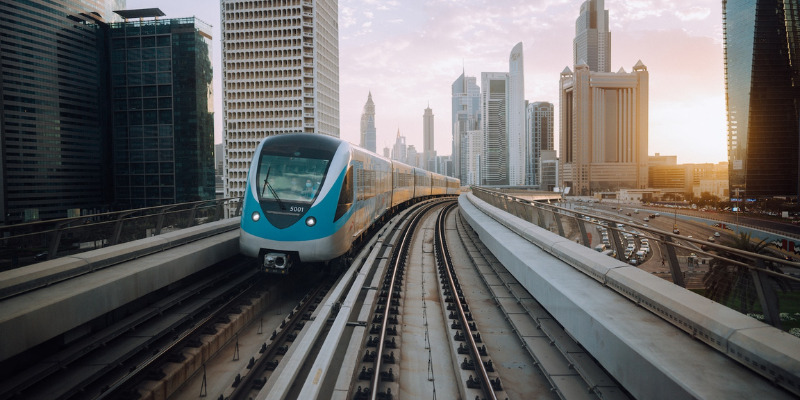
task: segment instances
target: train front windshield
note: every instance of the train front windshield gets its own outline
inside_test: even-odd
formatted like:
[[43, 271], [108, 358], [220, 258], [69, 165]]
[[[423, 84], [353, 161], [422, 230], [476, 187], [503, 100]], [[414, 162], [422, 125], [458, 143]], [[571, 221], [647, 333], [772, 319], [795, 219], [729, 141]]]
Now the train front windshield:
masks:
[[258, 168], [257, 183], [258, 187], [257, 192], [260, 200], [270, 200], [294, 202], [311, 202], [317, 196], [330, 161], [326, 158], [319, 158], [305, 157], [298, 151], [289, 155], [267, 154], [262, 153]]

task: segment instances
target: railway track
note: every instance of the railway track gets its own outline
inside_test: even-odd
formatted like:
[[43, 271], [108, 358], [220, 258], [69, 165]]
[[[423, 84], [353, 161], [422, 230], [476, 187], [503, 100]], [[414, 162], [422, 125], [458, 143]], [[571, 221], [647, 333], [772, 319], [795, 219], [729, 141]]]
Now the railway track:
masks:
[[456, 350], [457, 354], [465, 356], [460, 365], [462, 370], [475, 371], [476, 376], [469, 375], [465, 383], [468, 389], [480, 389], [484, 397], [480, 398], [494, 400], [508, 398], [503, 390], [501, 380], [495, 373], [492, 361], [488, 356], [485, 346], [480, 345], [483, 341], [480, 333], [469, 309], [469, 306], [459, 283], [447, 243], [445, 222], [448, 214], [457, 205], [453, 202], [441, 211], [436, 222], [435, 246], [438, 269], [443, 293], [448, 310], [452, 311], [447, 317], [454, 322], [449, 326], [456, 332], [453, 336], [454, 340], [461, 343]]
[[200, 337], [214, 332], [213, 325], [237, 312], [239, 306], [250, 301], [256, 295], [261, 282], [255, 275], [246, 271], [240, 259], [237, 263], [196, 281], [129, 316], [101, 331], [77, 341], [57, 353], [51, 355], [0, 386], [0, 399], [39, 399], [108, 398], [131, 397], [133, 388], [144, 379], [156, 379], [163, 375], [160, 370], [164, 363], [181, 358], [179, 352], [183, 347], [194, 345]]
[[[454, 218], [458, 241], [469, 260], [469, 266], [463, 269], [473, 269], [477, 278], [481, 281], [491, 300], [502, 314], [502, 318], [510, 325], [510, 329], [518, 339], [524, 350], [546, 380], [550, 391], [562, 399], [630, 399], [629, 395], [563, 328], [519, 283], [502, 265], [482, 243], [475, 232], [471, 228], [460, 215]], [[519, 392], [520, 385], [516, 382], [513, 395], [527, 397], [525, 392]]]
[[[383, 399], [428, 397], [476, 399], [537, 398], [589, 399], [594, 398], [627, 398], [623, 390], [563, 331], [498, 263], [459, 216], [454, 201], [434, 200], [420, 203], [398, 214], [368, 239], [344, 272], [317, 277], [297, 276], [302, 285], [292, 287], [290, 277], [262, 280], [242, 269], [235, 279], [213, 290], [190, 289], [200, 293], [195, 301], [188, 293], [170, 297], [177, 315], [190, 306], [201, 310], [182, 323], [137, 318], [136, 325], [158, 333], [162, 341], [151, 340], [121, 352], [129, 354], [129, 361], [114, 359], [110, 374], [84, 381], [62, 371], [82, 372], [87, 359], [56, 368], [49, 374], [72, 385], [21, 380], [1, 398], [166, 398], [178, 400], [202, 397], [226, 399]], [[151, 308], [166, 315], [167, 306], [158, 305]], [[70, 387], [56, 396], [52, 387]], [[212, 307], [199, 299], [217, 299]], [[90, 346], [104, 347], [103, 340]]]

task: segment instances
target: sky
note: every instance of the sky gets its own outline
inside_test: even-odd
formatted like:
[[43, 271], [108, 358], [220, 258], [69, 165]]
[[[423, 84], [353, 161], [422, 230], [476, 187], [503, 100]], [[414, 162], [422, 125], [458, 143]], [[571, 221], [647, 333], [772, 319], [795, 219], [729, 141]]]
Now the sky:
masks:
[[[566, 66], [573, 70], [572, 46], [581, 0], [339, 0], [340, 109], [341, 138], [355, 144], [359, 142], [361, 113], [371, 91], [375, 105], [378, 152], [393, 145], [398, 132], [421, 152], [422, 146], [423, 112], [430, 106], [434, 115], [435, 149], [440, 156], [452, 153], [451, 102], [451, 85], [463, 72], [480, 80], [481, 72], [507, 72], [510, 52], [518, 42], [523, 42], [525, 98], [530, 101], [550, 101], [556, 106], [555, 137], [558, 150], [558, 86], [560, 74]], [[649, 154], [678, 155], [678, 163], [726, 162], [726, 126], [721, 4], [720, 0], [605, 0], [605, 9], [609, 11], [611, 39], [611, 71], [630, 71], [640, 59], [649, 71]], [[220, 4], [218, 0], [127, 0], [127, 9], [158, 7], [170, 18], [196, 17], [212, 26], [214, 81], [215, 143], [222, 142], [222, 114]]]

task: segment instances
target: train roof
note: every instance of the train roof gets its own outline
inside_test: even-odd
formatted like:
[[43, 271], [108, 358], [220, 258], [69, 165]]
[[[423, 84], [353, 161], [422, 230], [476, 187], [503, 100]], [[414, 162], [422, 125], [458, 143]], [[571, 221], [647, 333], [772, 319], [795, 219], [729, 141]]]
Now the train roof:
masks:
[[345, 142], [343, 140], [328, 135], [311, 133], [288, 133], [284, 134], [272, 135], [263, 140], [271, 145], [279, 144], [278, 145], [294, 144], [302, 142], [307, 145], [315, 146], [328, 146], [335, 148]]

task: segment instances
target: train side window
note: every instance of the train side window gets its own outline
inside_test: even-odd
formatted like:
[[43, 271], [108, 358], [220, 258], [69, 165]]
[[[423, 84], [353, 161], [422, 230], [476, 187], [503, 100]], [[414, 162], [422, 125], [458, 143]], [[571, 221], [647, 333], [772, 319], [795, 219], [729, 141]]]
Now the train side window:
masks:
[[334, 219], [334, 222], [343, 216], [351, 207], [353, 202], [353, 167], [350, 166], [344, 178]]

